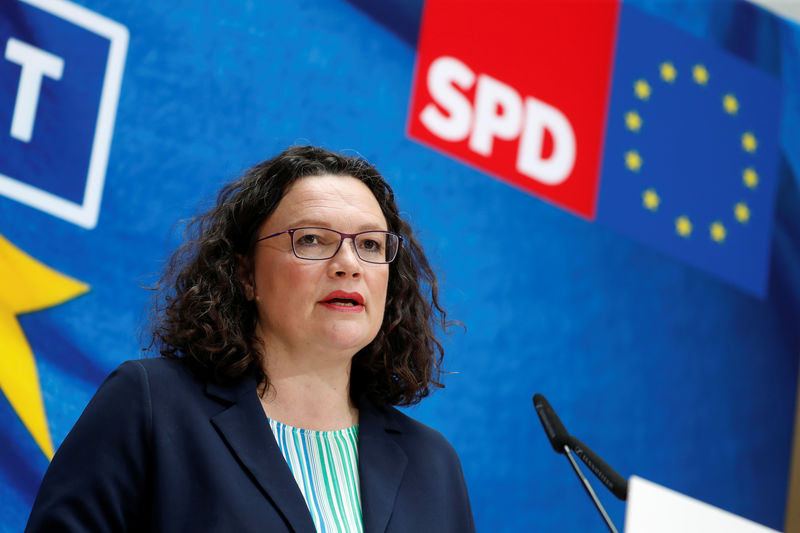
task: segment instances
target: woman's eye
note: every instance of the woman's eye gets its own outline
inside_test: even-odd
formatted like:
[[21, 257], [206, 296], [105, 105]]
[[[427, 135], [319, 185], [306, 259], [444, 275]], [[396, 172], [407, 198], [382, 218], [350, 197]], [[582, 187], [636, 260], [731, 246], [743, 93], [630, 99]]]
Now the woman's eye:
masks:
[[296, 245], [303, 246], [313, 246], [321, 244], [321, 240], [318, 235], [310, 234], [304, 234], [306, 235], [299, 236], [296, 240]]
[[382, 245], [379, 241], [372, 239], [364, 239], [360, 244], [360, 248], [365, 251], [372, 253], [380, 253], [382, 249]]

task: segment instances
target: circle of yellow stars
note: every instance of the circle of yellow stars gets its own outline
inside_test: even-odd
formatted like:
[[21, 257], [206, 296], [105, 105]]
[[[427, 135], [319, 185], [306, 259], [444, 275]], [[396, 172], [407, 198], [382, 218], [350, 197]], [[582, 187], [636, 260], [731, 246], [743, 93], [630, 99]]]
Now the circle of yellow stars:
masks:
[[[657, 212], [663, 200], [655, 188], [650, 187], [644, 190], [641, 195], [643, 208], [652, 212]], [[625, 112], [624, 121], [626, 129], [633, 133], [640, 133], [645, 122], [638, 110], [632, 109]], [[639, 78], [633, 82], [634, 97], [643, 102], [648, 102], [654, 90], [646, 78]], [[639, 173], [644, 163], [642, 156], [635, 148], [624, 152], [624, 163], [626, 168], [633, 173]], [[687, 239], [693, 234], [694, 226], [688, 215], [682, 214], [674, 219], [676, 235]], [[671, 61], [664, 61], [659, 64], [658, 71], [660, 79], [669, 84], [674, 84], [678, 76], [678, 70]], [[728, 230], [720, 220], [715, 220], [708, 227], [709, 237], [714, 243], [723, 244], [727, 237]], [[691, 66], [692, 80], [699, 86], [704, 87], [708, 86], [711, 76], [706, 66], [700, 63]], [[733, 93], [728, 92], [723, 95], [721, 101], [723, 111], [728, 115], [737, 116], [741, 105]], [[750, 208], [745, 201], [739, 201], [733, 207], [733, 217], [739, 224], [747, 224], [751, 216]], [[758, 141], [753, 131], [746, 131], [740, 135], [741, 149], [747, 153], [754, 154], [758, 147]], [[755, 190], [759, 183], [759, 175], [753, 167], [748, 167], [742, 170], [742, 182], [747, 189]]]

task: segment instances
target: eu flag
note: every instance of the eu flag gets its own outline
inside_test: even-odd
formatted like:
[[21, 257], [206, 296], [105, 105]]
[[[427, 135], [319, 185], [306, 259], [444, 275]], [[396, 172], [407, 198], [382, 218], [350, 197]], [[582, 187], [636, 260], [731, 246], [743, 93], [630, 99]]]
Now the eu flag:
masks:
[[628, 236], [720, 278], [756, 296], [763, 297], [766, 292], [775, 193], [777, 184], [781, 87], [778, 81], [710, 44], [624, 4], [621, 11], [598, 208], [598, 220]]

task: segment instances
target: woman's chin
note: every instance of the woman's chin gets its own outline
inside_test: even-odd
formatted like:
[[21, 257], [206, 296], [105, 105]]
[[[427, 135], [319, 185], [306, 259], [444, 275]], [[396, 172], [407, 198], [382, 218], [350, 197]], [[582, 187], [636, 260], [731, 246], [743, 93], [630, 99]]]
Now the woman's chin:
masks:
[[323, 345], [334, 351], [349, 351], [351, 356], [356, 353], [374, 339], [376, 332], [367, 332], [362, 326], [351, 323], [337, 323], [326, 329], [320, 340]]

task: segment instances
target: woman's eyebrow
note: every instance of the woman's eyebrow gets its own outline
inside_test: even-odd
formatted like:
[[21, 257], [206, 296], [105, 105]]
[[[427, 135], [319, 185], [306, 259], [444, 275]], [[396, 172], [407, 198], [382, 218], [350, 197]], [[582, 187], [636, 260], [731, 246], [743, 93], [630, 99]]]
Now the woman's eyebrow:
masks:
[[[293, 222], [293, 223], [289, 225], [290, 228], [309, 227], [316, 227], [333, 229], [339, 231], [340, 231], [335, 225], [321, 219], [307, 218], [303, 218]], [[372, 230], [376, 230], [385, 231], [386, 224], [378, 221], [372, 222], [364, 222], [357, 227], [357, 232]]]

